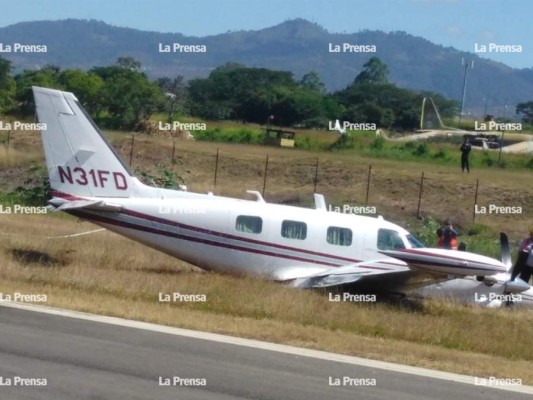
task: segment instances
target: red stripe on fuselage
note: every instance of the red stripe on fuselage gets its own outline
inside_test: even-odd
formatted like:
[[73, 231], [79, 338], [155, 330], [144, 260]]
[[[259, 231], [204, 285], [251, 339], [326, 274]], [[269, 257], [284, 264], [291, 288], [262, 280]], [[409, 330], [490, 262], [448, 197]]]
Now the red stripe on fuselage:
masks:
[[[272, 248], [302, 253], [305, 255], [315, 256], [333, 259], [338, 263], [317, 261], [313, 259], [281, 254], [263, 250], [259, 250], [241, 246], [210, 240], [201, 239], [186, 235], [172, 233], [161, 229], [151, 228], [129, 222], [121, 221], [98, 215], [90, 214], [85, 211], [82, 212], [89, 215], [84, 218], [90, 220], [97, 220], [103, 223], [108, 223], [113, 225], [126, 227], [131, 229], [140, 230], [166, 236], [222, 247], [280, 258], [284, 258], [328, 266], [338, 267], [347, 264], [344, 262], [354, 263], [358, 263], [362, 260], [355, 259], [307, 250], [238, 236], [189, 225], [146, 214], [131, 210], [124, 209], [121, 214], [151, 222], [155, 222], [164, 225], [170, 226], [201, 233], [221, 238], [250, 243]], [[59, 192], [53, 192], [54, 196], [72, 201], [81, 199], [82, 198]], [[372, 267], [362, 266], [360, 267], [375, 270], [392, 270], [391, 268], [381, 267]], [[77, 215], [80, 211], [71, 211], [72, 214]], [[338, 261], [344, 261], [340, 264]]]

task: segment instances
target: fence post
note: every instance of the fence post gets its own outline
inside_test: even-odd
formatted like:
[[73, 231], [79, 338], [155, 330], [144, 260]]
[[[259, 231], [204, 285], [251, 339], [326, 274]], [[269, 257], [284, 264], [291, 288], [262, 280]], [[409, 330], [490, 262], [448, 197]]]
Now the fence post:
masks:
[[366, 193], [365, 206], [367, 206], [368, 205], [369, 193], [370, 186], [371, 172], [372, 167], [373, 166], [369, 165], [368, 175], [367, 182], [367, 188]]
[[9, 152], [10, 140], [11, 130], [9, 130], [7, 135], [6, 148], [6, 152]]
[[478, 197], [479, 177], [476, 181], [476, 186], [474, 202], [473, 219], [472, 221], [475, 222], [476, 213], [476, 209]]
[[269, 161], [269, 157], [267, 153], [266, 157], [264, 173], [264, 177], [262, 194], [263, 198], [265, 195], [265, 191], [267, 179], [268, 167]]
[[130, 154], [129, 165], [131, 168], [133, 155], [134, 149], [134, 145], [135, 137], [133, 133], [132, 136], [131, 145]]
[[422, 172], [420, 184], [420, 188], [419, 195], [417, 211], [417, 218], [420, 219], [420, 210], [422, 197], [423, 189], [424, 176], [424, 172]]
[[317, 157], [316, 162], [315, 169], [314, 186], [314, 192], [312, 193], [316, 193], [317, 186], [318, 180], [318, 172], [319, 164], [319, 160]]
[[217, 182], [217, 176], [219, 160], [219, 148], [217, 148], [216, 157], [215, 168], [214, 177], [213, 190], [215, 190]]
[[171, 161], [174, 161], [175, 155], [175, 149], [176, 143], [175, 138], [176, 137], [172, 136], [173, 144], [172, 152]]

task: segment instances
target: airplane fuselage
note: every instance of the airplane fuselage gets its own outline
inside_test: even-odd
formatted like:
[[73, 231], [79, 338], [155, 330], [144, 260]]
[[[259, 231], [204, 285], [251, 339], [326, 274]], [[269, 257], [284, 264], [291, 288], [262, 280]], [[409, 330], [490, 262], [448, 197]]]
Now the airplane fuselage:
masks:
[[122, 199], [112, 198], [99, 200], [120, 205], [122, 210], [118, 212], [99, 211], [90, 209], [69, 211], [74, 215], [90, 221], [202, 268], [234, 274], [252, 275], [277, 280], [287, 280], [294, 276], [310, 275], [328, 268], [334, 268], [367, 260], [381, 260], [380, 265], [368, 266], [369, 270], [408, 270], [404, 262], [379, 254], [377, 244], [379, 231], [394, 232], [405, 247], [410, 246], [402, 239], [409, 235], [407, 231], [383, 219], [311, 209], [205, 195], [183, 193], [183, 196], [165, 199]]
[[506, 271], [507, 267], [497, 260], [473, 253], [426, 248], [404, 229], [383, 219], [328, 211], [323, 196], [315, 195], [315, 210], [267, 203], [258, 192], [249, 192], [257, 197], [254, 201], [156, 188], [142, 184], [119, 157], [73, 94], [52, 89], [33, 87], [38, 119], [48, 127], [42, 134], [43, 145], [53, 197], [49, 203], [55, 210], [67, 212], [200, 267], [236, 275], [248, 275], [291, 283], [296, 287], [319, 288], [387, 281], [405, 285], [406, 281], [427, 282], [427, 274], [431, 275], [430, 282], [461, 276], [473, 275], [486, 277]]

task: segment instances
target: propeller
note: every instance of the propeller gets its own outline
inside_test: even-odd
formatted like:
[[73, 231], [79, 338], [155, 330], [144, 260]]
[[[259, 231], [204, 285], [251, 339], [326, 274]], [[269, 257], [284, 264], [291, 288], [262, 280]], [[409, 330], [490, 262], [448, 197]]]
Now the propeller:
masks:
[[512, 264], [511, 253], [509, 244], [508, 237], [505, 232], [500, 232], [501, 259], [502, 263], [507, 266], [507, 272], [510, 273], [512, 268]]
[[[507, 273], [510, 274], [514, 273], [512, 262], [510, 249], [507, 235], [501, 231], [500, 235], [501, 253], [502, 263], [507, 266]], [[531, 286], [526, 282], [517, 277], [513, 280], [508, 280], [505, 284], [504, 289], [504, 293], [520, 293], [528, 290]]]
[[[508, 237], [506, 233], [500, 231], [500, 237], [501, 259], [502, 263], [507, 267], [507, 273], [511, 273], [512, 265], [512, 261], [511, 254]], [[493, 276], [477, 276], [476, 279], [480, 282], [484, 282], [488, 286], [492, 286], [499, 281]]]

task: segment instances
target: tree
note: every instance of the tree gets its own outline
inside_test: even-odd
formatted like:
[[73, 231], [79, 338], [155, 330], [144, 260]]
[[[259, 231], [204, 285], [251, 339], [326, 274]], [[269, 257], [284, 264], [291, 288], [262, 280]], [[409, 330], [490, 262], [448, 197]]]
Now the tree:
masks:
[[141, 67], [141, 63], [132, 57], [126, 56], [128, 57], [118, 57], [117, 61], [116, 61], [115, 65], [121, 68], [125, 68], [134, 71], [139, 71]]
[[167, 77], [160, 78], [156, 81], [158, 85], [165, 95], [165, 108], [168, 114], [168, 122], [171, 122], [172, 115], [176, 112], [179, 107], [182, 107], [187, 97], [187, 88], [184, 82], [184, 78], [181, 74], [172, 79]]
[[321, 80], [317, 72], [313, 71], [310, 71], [303, 76], [299, 83], [299, 85], [309, 90], [321, 93], [325, 93], [326, 89], [325, 84]]
[[7, 112], [12, 108], [13, 104], [13, 98], [15, 94], [16, 88], [15, 82], [10, 74], [11, 70], [11, 62], [0, 57], [0, 113]]
[[[105, 126], [117, 129], [136, 129], [142, 121], [149, 119], [153, 112], [160, 108], [164, 100], [164, 95], [156, 83], [150, 82], [145, 74], [135, 70], [140, 68], [140, 63], [127, 57], [125, 61], [119, 61], [123, 58], [120, 58], [115, 65], [107, 67], [98, 67], [94, 68], [89, 72], [96, 74], [103, 80], [104, 84], [101, 94], [101, 103], [107, 114], [106, 118], [102, 121]], [[133, 69], [137, 64], [139, 68]]]
[[35, 110], [34, 100], [32, 90], [32, 86], [37, 86], [49, 88], [62, 89], [61, 85], [59, 81], [60, 68], [52, 65], [48, 65], [39, 70], [25, 70], [15, 76], [16, 89], [15, 100], [18, 104], [17, 111], [24, 115], [30, 115], [34, 114]]
[[519, 103], [516, 108], [516, 114], [522, 114], [522, 118], [523, 122], [533, 124], [533, 101], [528, 101], [530, 102]]
[[372, 57], [368, 62], [364, 64], [362, 72], [355, 78], [354, 83], [362, 83], [383, 84], [388, 83], [388, 67], [377, 57]]
[[90, 115], [96, 116], [103, 110], [104, 106], [102, 99], [102, 93], [104, 85], [104, 82], [102, 78], [94, 73], [89, 73], [79, 70], [74, 70], [70, 69], [62, 72], [58, 78], [59, 82], [65, 90], [69, 91], [75, 94], [78, 99]]
[[272, 112], [275, 103], [279, 101], [280, 96], [285, 96], [285, 92], [275, 90], [282, 87], [296, 89], [297, 85], [293, 78], [292, 73], [284, 71], [274, 71], [263, 68], [249, 68], [240, 66], [236, 64], [226, 64], [225, 66], [219, 67], [212, 71], [207, 79], [195, 79], [189, 82], [189, 98], [188, 107], [193, 114], [207, 119], [215, 117], [217, 119], [221, 118], [252, 122], [263, 123]]

